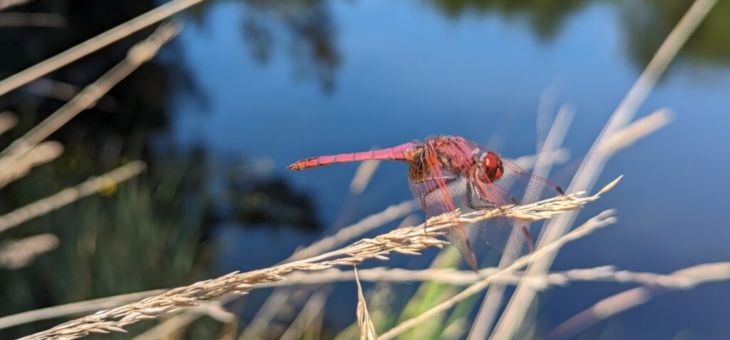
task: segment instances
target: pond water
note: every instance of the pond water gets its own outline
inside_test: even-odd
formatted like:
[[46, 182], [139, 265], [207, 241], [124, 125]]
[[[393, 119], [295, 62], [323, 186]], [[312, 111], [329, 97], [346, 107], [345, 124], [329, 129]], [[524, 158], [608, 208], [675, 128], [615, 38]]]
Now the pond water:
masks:
[[[285, 165], [305, 157], [383, 147], [433, 135], [454, 134], [492, 145], [510, 158], [536, 152], [538, 107], [542, 100], [553, 114], [562, 103], [574, 106], [576, 115], [563, 145], [571, 151], [571, 161], [580, 160], [648, 61], [638, 50], [658, 45], [670, 26], [667, 18], [645, 18], [664, 15], [651, 3], [635, 6], [621, 2], [586, 2], [552, 14], [540, 13], [540, 7], [466, 2], [453, 12], [427, 1], [330, 1], [287, 14], [230, 1], [209, 6], [200, 26], [189, 27], [180, 38], [184, 58], [207, 101], [203, 106], [183, 95], [170, 98], [180, 115], [173, 130], [179, 142], [200, 141], [222, 157], [233, 154], [271, 160], [272, 170], [312, 195], [324, 224], [336, 219], [356, 166], [349, 164], [298, 173], [286, 172]], [[675, 120], [670, 125], [613, 157], [598, 183], [606, 183], [621, 174], [626, 176], [620, 186], [581, 213], [579, 222], [606, 208], [618, 208], [619, 223], [566, 247], [555, 262], [557, 270], [611, 264], [627, 270], [668, 272], [698, 263], [727, 260], [728, 218], [723, 210], [730, 184], [724, 173], [730, 163], [724, 148], [730, 144], [727, 128], [730, 123], [730, 76], [726, 59], [707, 60], [690, 49], [674, 63], [638, 112], [639, 118], [665, 106], [673, 110]], [[608, 321], [625, 338], [669, 338], [682, 331], [704, 339], [729, 331], [722, 317], [729, 314], [727, 284], [712, 284], [687, 293], [672, 293]], [[625, 288], [609, 284], [577, 284], [570, 288], [550, 291], [541, 298], [541, 319], [547, 325], [555, 325], [592, 304], [594, 300]], [[403, 164], [382, 164], [359, 202], [357, 216], [365, 216], [409, 197]], [[256, 20], [266, 30], [265, 61], [252, 57], [257, 53], [245, 36], [245, 26]], [[249, 247], [272, 248], [245, 233], [239, 235], [241, 254], [259, 252]], [[554, 170], [554, 182], [565, 187], [575, 169], [574, 161]], [[242, 256], [224, 261], [231, 267], [256, 268], [253, 257]], [[280, 249], [287, 255], [293, 245], [282, 240]], [[713, 43], [692, 40], [690, 48]], [[304, 31], [317, 30], [308, 37]]]
[[[184, 31], [158, 59], [166, 67], [185, 70], [185, 81], [172, 82], [164, 100], [170, 119], [168, 129], [155, 135], [180, 150], [204, 149], [214, 164], [223, 165], [243, 157], [255, 165], [257, 176], [281, 179], [311, 199], [320, 225], [333, 225], [342, 210], [357, 164], [345, 164], [302, 172], [288, 172], [285, 166], [300, 158], [390, 146], [435, 135], [453, 134], [490, 145], [509, 158], [533, 154], [547, 131], [537, 115], [540, 107], [552, 117], [564, 103], [573, 106], [576, 112], [563, 146], [571, 152], [570, 160], [554, 167], [549, 179], [566, 188], [578, 164], [664, 38], [689, 5], [690, 1], [523, 1], [373, 0], [363, 1], [287, 0], [270, 3], [255, 1], [216, 1], [191, 14]], [[727, 175], [730, 116], [730, 2], [719, 3], [637, 112], [639, 118], [665, 107], [672, 110], [674, 122], [612, 157], [598, 182], [599, 187], [624, 174], [622, 184], [580, 213], [578, 224], [606, 209], [616, 208], [620, 222], [564, 247], [552, 268], [557, 270], [612, 265], [625, 270], [667, 273], [696, 264], [729, 260], [730, 219], [724, 210], [730, 185]], [[612, 338], [719, 338], [730, 331], [726, 318], [730, 313], [730, 283], [711, 283], [689, 291], [669, 293], [587, 330], [580, 338], [591, 338], [609, 329]], [[241, 223], [229, 220], [214, 224], [215, 235], [222, 243], [219, 272], [260, 268], [282, 261], [299, 246], [311, 243], [321, 232], [275, 227], [241, 228]], [[548, 330], [603, 298], [628, 288], [625, 284], [583, 283], [549, 290], [539, 296], [539, 329]], [[382, 163], [346, 220], [352, 222], [410, 198], [404, 164]], [[353, 301], [328, 307], [328, 317], [340, 327], [350, 324], [355, 302], [349, 288], [338, 293]], [[386, 265], [423, 268], [435, 254], [432, 250], [419, 260], [396, 258]], [[226, 181], [222, 175], [211, 185], [213, 193], [225, 194]], [[212, 166], [220, 175], [230, 170], [224, 166]], [[396, 221], [369, 235], [396, 227]]]

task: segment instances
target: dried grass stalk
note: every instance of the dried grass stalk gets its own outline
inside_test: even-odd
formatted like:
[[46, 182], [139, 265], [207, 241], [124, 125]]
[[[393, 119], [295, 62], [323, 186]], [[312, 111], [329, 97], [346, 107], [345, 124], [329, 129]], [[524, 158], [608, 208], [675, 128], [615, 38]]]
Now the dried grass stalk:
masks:
[[[563, 105], [558, 112], [545, 140], [540, 144], [533, 172], [536, 176], [548, 178], [553, 163], [550, 155], [560, 149], [560, 148], [572, 122], [575, 112], [571, 105]], [[499, 310], [503, 303], [503, 298], [506, 286], [502, 285], [497, 282], [491, 286], [482, 302], [476, 317], [469, 332], [469, 338], [485, 338], [494, 323]], [[499, 263], [499, 267], [505, 267], [515, 260], [518, 255], [513, 252], [508, 251], [503, 254]], [[515, 227], [511, 232], [509, 237], [511, 242], [518, 241], [521, 237], [522, 231]], [[533, 186], [538, 183], [531, 181], [528, 186]], [[525, 227], [529, 228], [529, 224]]]
[[0, 10], [3, 10], [11, 7], [25, 4], [33, 0], [0, 0]]
[[8, 240], [0, 243], [0, 269], [16, 269], [24, 267], [33, 262], [39, 255], [56, 249], [59, 243], [59, 239], [54, 234], [43, 234], [18, 240]]
[[[391, 206], [380, 212], [366, 217], [354, 224], [340, 229], [333, 235], [321, 239], [302, 249], [298, 250], [283, 262], [289, 262], [303, 259], [321, 254], [341, 246], [350, 241], [360, 236], [406, 215], [416, 210], [416, 204], [410, 199], [399, 204]], [[259, 338], [286, 303], [291, 292], [277, 288], [269, 297], [256, 314], [252, 321], [244, 331], [239, 339], [255, 339]]]
[[372, 177], [381, 162], [377, 160], [363, 161], [357, 169], [354, 177], [350, 185], [350, 192], [357, 195], [361, 194], [365, 189], [369, 183]]
[[0, 113], [0, 135], [11, 129], [17, 125], [18, 119], [17, 117], [14, 113], [8, 111]]
[[357, 316], [358, 324], [360, 328], [360, 340], [373, 340], [377, 339], [377, 334], [375, 330], [374, 326], [367, 309], [367, 305], [363, 294], [361, 285], [359, 279], [356, 266], [355, 265], [354, 270], [355, 280], [357, 285], [358, 291], [358, 302], [356, 312]]
[[[62, 102], [67, 102], [73, 99], [83, 88], [61, 81], [45, 78], [41, 78], [35, 80], [23, 89], [27, 92], [39, 96], [52, 98]], [[115, 112], [115, 108], [119, 105], [118, 101], [113, 97], [108, 94], [105, 94], [97, 101], [94, 107], [98, 110], [108, 112]]]
[[143, 172], [146, 168], [145, 164], [140, 161], [136, 161], [116, 169], [106, 174], [97, 177], [93, 177], [82, 183], [74, 187], [68, 188], [48, 197], [22, 207], [0, 217], [0, 233], [5, 231], [31, 219], [38, 217], [102, 190], [116, 185]]
[[601, 152], [608, 154], [613, 154], [633, 144], [637, 141], [651, 134], [664, 127], [671, 122], [673, 118], [670, 109], [664, 108], [642, 118], [634, 122], [613, 134], [602, 146]]
[[532, 253], [526, 256], [520, 258], [494, 275], [489, 277], [470, 286], [464, 290], [418, 316], [403, 322], [379, 337], [380, 340], [392, 339], [413, 327], [450, 308], [459, 302], [485, 289], [500, 276], [513, 273], [535, 261], [545, 255], [560, 248], [565, 244], [589, 234], [594, 231], [615, 222], [613, 215], [613, 211], [608, 210], [591, 219], [581, 226], [559, 239], [536, 250]]
[[[255, 285], [273, 283], [283, 280], [285, 275], [295, 271], [317, 271], [331, 268], [335, 266], [353, 266], [369, 259], [387, 260], [389, 255], [393, 252], [415, 256], [425, 249], [433, 247], [442, 248], [447, 242], [437, 238], [447, 229], [457, 225], [456, 220], [471, 222], [500, 217], [508, 217], [532, 220], [546, 219], [565, 211], [580, 209], [586, 204], [599, 198], [601, 194], [610, 189], [617, 183], [618, 179], [596, 194], [585, 198], [584, 193], [576, 193], [554, 198], [528, 205], [516, 206], [505, 206], [500, 209], [480, 211], [460, 216], [457, 211], [429, 219], [429, 231], [423, 225], [400, 228], [371, 239], [363, 239], [343, 248], [306, 259], [246, 273], [234, 272], [214, 279], [198, 282], [192, 285], [173, 289], [163, 294], [144, 299], [138, 302], [103, 311], [59, 325], [51, 329], [23, 338], [27, 340], [46, 339], [74, 339], [93, 333], [124, 332], [124, 327], [142, 320], [152, 319], [198, 305], [202, 302], [216, 300], [226, 293], [247, 294]], [[527, 261], [544, 252], [537, 250]], [[578, 229], [571, 236], [582, 235]], [[516, 263], [528, 263], [519, 259]], [[566, 236], [564, 242], [572, 238]]]
[[13, 143], [0, 153], [0, 172], [5, 172], [19, 159], [39, 143], [68, 122], [82, 111], [94, 106], [96, 102], [114, 86], [145, 62], [149, 60], [159, 51], [160, 47], [174, 37], [178, 32], [180, 28], [176, 23], [167, 23], [162, 25], [151, 35], [145, 40], [135, 45], [129, 50], [126, 58], [94, 82], [83, 89], [79, 94], [25, 134], [20, 138], [16, 139]]
[[[472, 270], [465, 271], [449, 268], [445, 269], [433, 268], [422, 270], [414, 270], [380, 267], [358, 271], [359, 281], [403, 283], [421, 282], [425, 281], [460, 286], [470, 285], [492, 276], [495, 283], [514, 285], [521, 283], [525, 284], [536, 290], [544, 290], [554, 286], [566, 286], [574, 281], [591, 282], [599, 282], [636, 283], [685, 290], [691, 289], [702, 283], [708, 282], [712, 278], [708, 277], [701, 279], [697, 276], [687, 276], [667, 275], [644, 272], [620, 271], [613, 266], [603, 266], [599, 267], [575, 269], [550, 273], [540, 276], [527, 276], [524, 271], [496, 275], [501, 269], [492, 267], [483, 269], [475, 274]], [[73, 303], [25, 312], [0, 318], [0, 329], [7, 328], [27, 323], [82, 313], [91, 312], [100, 308], [111, 308], [147, 297], [164, 293], [164, 288]], [[261, 289], [286, 286], [316, 285], [326, 283], [355, 281], [354, 271], [345, 271], [333, 268], [317, 272], [296, 272], [286, 276], [286, 280], [274, 283], [254, 285], [253, 289]], [[717, 276], [714, 280], [730, 280], [730, 261], [698, 265], [684, 270], [713, 268], [709, 273], [722, 273], [718, 269], [725, 268], [726, 274]], [[158, 338], [167, 333], [156, 333], [151, 339]]]
[[0, 317], [0, 329], [10, 328], [18, 325], [56, 318], [70, 315], [86, 313], [105, 308], [111, 308], [142, 299], [151, 296], [160, 294], [166, 291], [165, 289], [157, 289], [148, 291], [125, 294], [102, 298], [83, 301], [62, 305], [33, 310], [12, 315]]
[[63, 152], [63, 146], [57, 142], [44, 142], [29, 150], [26, 154], [19, 158], [14, 166], [9, 168], [2, 172], [0, 172], [0, 188], [1, 188], [12, 182], [25, 176], [29, 173], [32, 168], [44, 164], [53, 160], [60, 156]]
[[667, 276], [656, 276], [654, 280], [650, 280], [643, 286], [625, 291], [604, 299], [561, 324], [546, 335], [546, 339], [564, 339], [569, 338], [596, 323], [632, 308], [644, 304], [652, 298], [675, 289], [689, 289], [701, 284], [713, 282], [730, 280], [730, 263], [726, 262], [703, 264], [679, 270]]
[[[460, 286], [469, 285], [491, 277], [494, 282], [511, 285], [522, 283], [529, 285], [538, 290], [543, 290], [553, 286], [565, 286], [574, 281], [597, 282], [636, 283], [654, 285], [674, 289], [691, 289], [706, 279], [699, 281], [688, 275], [683, 276], [618, 270], [612, 265], [589, 268], [585, 268], [549, 273], [545, 275], [533, 276], [526, 275], [525, 271], [518, 271], [511, 273], [500, 273], [501, 269], [493, 267], [483, 269], [478, 272], [457, 270], [452, 268], [441, 269], [433, 268], [422, 270], [413, 270], [381, 267], [357, 271], [357, 279], [361, 281], [403, 283], [420, 282], [425, 281]], [[313, 273], [300, 272], [289, 275], [286, 280], [270, 286], [293, 285], [309, 285], [336, 282], [352, 281], [356, 279], [355, 272], [330, 269], [325, 271]], [[730, 268], [730, 262], [705, 264], [717, 268], [723, 267]], [[267, 288], [266, 284], [256, 288]]]
[[[696, 0], [678, 23], [659, 48], [654, 56], [613, 114], [596, 140], [582, 163], [568, 188], [569, 192], [584, 190], [591, 190], [613, 153], [606, 147], [616, 133], [622, 131], [633, 119], [638, 109], [681, 48], [717, 2], [717, 0]], [[513, 339], [525, 319], [528, 309], [536, 295], [535, 291], [525, 287], [518, 287], [499, 320], [491, 337], [498, 339]], [[545, 226], [538, 241], [538, 245], [552, 242], [565, 234], [574, 223], [577, 217], [577, 213], [568, 213], [552, 221]], [[529, 267], [530, 274], [546, 274], [558, 253], [553, 253], [546, 256]]]
[[319, 292], [314, 293], [304, 306], [302, 307], [301, 311], [293, 321], [289, 327], [280, 338], [280, 340], [295, 340], [302, 339], [305, 331], [310, 328], [313, 323], [319, 318], [321, 317], [329, 292], [317, 291]]
[[[204, 0], [173, 0], [113, 28], [48, 59], [0, 81], [0, 96], [1, 96], [36, 79], [46, 75], [79, 59], [156, 23], [164, 20]], [[0, 3], [0, 10], [4, 2], [9, 3], [27, 2], [22, 0], [5, 0]]]
[[399, 204], [390, 206], [384, 210], [366, 217], [354, 224], [340, 229], [333, 235], [313, 243], [305, 248], [297, 251], [284, 262], [299, 260], [314, 256], [333, 249], [349, 241], [385, 224], [406, 216], [416, 210], [417, 206], [413, 200], [407, 200]]

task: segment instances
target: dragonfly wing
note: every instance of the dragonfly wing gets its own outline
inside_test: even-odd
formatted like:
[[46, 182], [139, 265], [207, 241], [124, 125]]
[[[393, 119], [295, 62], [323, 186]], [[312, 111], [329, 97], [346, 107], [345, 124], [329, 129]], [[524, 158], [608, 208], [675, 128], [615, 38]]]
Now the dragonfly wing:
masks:
[[[517, 164], [510, 160], [500, 156], [503, 167], [503, 175], [493, 183], [486, 184], [489, 188], [489, 199], [496, 203], [503, 204], [531, 204], [546, 199], [558, 196], [565, 195], [561, 188], [547, 180], [521, 168]], [[475, 147], [479, 148], [481, 152], [497, 152], [487, 147], [474, 142]]]
[[[514, 258], [521, 256], [532, 250], [532, 238], [527, 228], [526, 223], [520, 220], [508, 218], [494, 218], [469, 224], [468, 229], [473, 231], [470, 237], [472, 244], [477, 245], [487, 244], [491, 250], [495, 250]], [[487, 187], [470, 177], [471, 179], [461, 186], [469, 189], [464, 195], [464, 204], [459, 208], [468, 213], [473, 211], [485, 209], [495, 209], [509, 203], [502, 201], [502, 196], [496, 196], [500, 198], [495, 200], [494, 196], [501, 193], [502, 189], [495, 186]]]
[[[427, 153], [412, 162], [409, 171], [409, 185], [414, 198], [421, 206], [426, 214], [427, 218], [436, 216], [456, 210], [466, 208], [464, 204], [465, 186], [468, 182], [465, 178], [440, 167], [435, 159], [431, 159]], [[472, 269], [477, 270], [477, 264], [476, 257], [472, 249], [470, 242], [469, 226], [459, 222], [457, 226], [446, 231], [446, 236], [449, 240], [459, 251]]]
[[[474, 185], [480, 188], [482, 202], [487, 209], [490, 204], [498, 206], [517, 204], [529, 204], [565, 194], [558, 186], [541, 177], [535, 175], [523, 169], [510, 160], [500, 156], [503, 168], [503, 175], [493, 183], [483, 183], [474, 181]], [[512, 254], [516, 257], [524, 254], [533, 249], [533, 241], [525, 222], [517, 219], [500, 218], [485, 221], [480, 236], [493, 246], [503, 249], [505, 254]], [[496, 152], [488, 147], [472, 142], [478, 153]], [[516, 228], [515, 232], [511, 232]]]
[[528, 230], [525, 222], [516, 219], [500, 218], [495, 219], [491, 219], [475, 223], [476, 227], [474, 229], [478, 231], [472, 238], [473, 244], [484, 244], [488, 245], [490, 249], [496, 250], [511, 258], [517, 258], [528, 253], [532, 250], [532, 238]]

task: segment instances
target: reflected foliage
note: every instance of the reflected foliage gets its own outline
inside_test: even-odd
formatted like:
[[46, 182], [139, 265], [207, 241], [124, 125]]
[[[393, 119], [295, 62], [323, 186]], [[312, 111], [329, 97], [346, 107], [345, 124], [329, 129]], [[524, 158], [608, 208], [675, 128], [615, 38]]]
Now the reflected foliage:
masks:
[[271, 162], [268, 158], [260, 160], [237, 160], [224, 165], [226, 171], [224, 188], [226, 200], [218, 202], [211, 210], [213, 219], [219, 221], [234, 221], [244, 228], [257, 227], [276, 227], [293, 228], [306, 231], [314, 231], [320, 229], [320, 224], [316, 215], [314, 204], [308, 194], [296, 191], [291, 185], [282, 178], [271, 174]]
[[[328, 0], [238, 0], [241, 4], [242, 17], [240, 34], [253, 59], [263, 66], [267, 65], [279, 54], [287, 56], [293, 70], [294, 79], [315, 79], [326, 94], [334, 91], [336, 86], [336, 74], [343, 59], [336, 43], [336, 29]], [[193, 20], [203, 26], [208, 12], [222, 1], [207, 1], [191, 10]]]
[[[515, 1], [503, 0], [426, 0], [447, 17], [457, 19], [470, 15], [482, 15], [497, 14], [501, 17], [527, 22], [535, 36], [544, 41], [555, 38], [559, 33], [564, 21], [573, 13], [592, 3], [609, 3], [619, 10], [625, 32], [627, 50], [638, 69], [644, 69], [660, 45], [695, 0], [645, 0], [637, 1], [615, 0], [576, 0], [560, 1], [538, 0]], [[711, 64], [726, 65], [730, 64], [730, 2], [719, 0], [713, 10], [684, 47], [677, 62], [696, 65], [703, 64]]]
[[268, 225], [291, 227], [307, 230], [315, 230], [320, 228], [314, 213], [313, 205], [309, 197], [301, 193], [293, 192], [290, 186], [281, 178], [261, 182], [245, 183], [237, 183], [232, 185], [237, 219], [241, 224], [253, 226], [262, 225]]
[[[642, 68], [646, 66], [663, 41], [686, 12], [694, 1], [690, 0], [644, 0], [640, 2], [623, 1], [619, 2], [627, 38], [628, 50], [637, 66]], [[730, 2], [724, 1], [718, 1], [712, 11], [698, 28], [681, 51], [678, 57], [677, 62], [688, 64], [705, 64], [730, 65]]]
[[274, 49], [284, 49], [289, 53], [295, 68], [295, 75], [299, 77], [313, 77], [318, 80], [323, 90], [332, 91], [335, 87], [335, 74], [341, 62], [341, 57], [334, 40], [335, 30], [327, 1], [323, 0], [276, 0], [272, 1], [260, 0], [244, 0], [245, 6], [245, 16], [242, 26], [242, 35], [247, 42], [252, 55], [255, 59], [264, 64], [269, 61]]
[[427, 0], [448, 17], [455, 19], [464, 16], [477, 14], [486, 15], [495, 13], [504, 18], [522, 20], [528, 22], [534, 34], [542, 40], [548, 40], [554, 38], [559, 32], [563, 22], [568, 15], [575, 12], [590, 1], [586, 0], [567, 0], [563, 1], [537, 0], [512, 1], [507, 0]]

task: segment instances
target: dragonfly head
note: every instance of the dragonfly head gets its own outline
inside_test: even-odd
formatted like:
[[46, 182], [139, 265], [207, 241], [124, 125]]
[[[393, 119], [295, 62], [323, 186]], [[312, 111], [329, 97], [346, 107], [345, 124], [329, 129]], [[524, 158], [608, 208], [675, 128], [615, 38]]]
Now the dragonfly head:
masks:
[[479, 170], [480, 170], [478, 175], [480, 180], [486, 183], [492, 183], [496, 181], [501, 178], [504, 173], [503, 164], [499, 156], [494, 152], [490, 151], [481, 157], [479, 164]]

